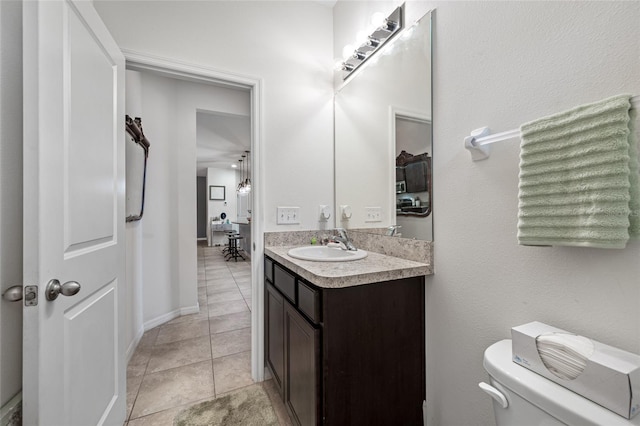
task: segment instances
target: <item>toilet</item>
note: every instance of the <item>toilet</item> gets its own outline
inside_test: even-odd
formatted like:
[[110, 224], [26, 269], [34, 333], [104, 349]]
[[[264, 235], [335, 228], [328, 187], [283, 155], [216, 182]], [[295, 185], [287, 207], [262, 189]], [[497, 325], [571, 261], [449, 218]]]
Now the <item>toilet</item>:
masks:
[[519, 426], [538, 425], [553, 426], [558, 425], [581, 426], [617, 426], [640, 426], [640, 414], [629, 420], [531, 371], [513, 362], [511, 340], [507, 339], [494, 344], [485, 350], [483, 365], [490, 377], [490, 383], [479, 383], [480, 388], [492, 397], [496, 423], [497, 426]]

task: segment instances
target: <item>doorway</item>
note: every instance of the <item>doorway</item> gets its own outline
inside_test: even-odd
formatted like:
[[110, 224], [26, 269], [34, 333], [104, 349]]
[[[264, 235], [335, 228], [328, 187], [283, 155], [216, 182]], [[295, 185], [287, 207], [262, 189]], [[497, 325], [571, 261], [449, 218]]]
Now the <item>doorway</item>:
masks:
[[[244, 89], [249, 95], [251, 166], [251, 176], [253, 183], [252, 195], [253, 199], [252, 213], [251, 242], [250, 250], [252, 259], [261, 260], [263, 253], [263, 224], [261, 186], [261, 166], [262, 156], [260, 140], [261, 132], [261, 84], [260, 80], [185, 64], [124, 51], [128, 70], [151, 73], [183, 82], [201, 84], [225, 88]], [[264, 344], [262, 315], [263, 290], [259, 285], [259, 278], [263, 272], [263, 267], [260, 261], [250, 262], [251, 282], [251, 376], [254, 381], [264, 381], [264, 359], [263, 352]], [[189, 257], [185, 263], [193, 267], [194, 279], [197, 268], [197, 253], [195, 241], [192, 236], [196, 233], [196, 217], [195, 186], [192, 179], [196, 174], [196, 148], [195, 143], [184, 148], [190, 151], [185, 154], [181, 148], [177, 155], [187, 155], [192, 159], [181, 164], [187, 166], [179, 171], [180, 176], [190, 180], [190, 187], [194, 188], [193, 203], [179, 206], [178, 216], [188, 222], [192, 220], [191, 234], [186, 236], [181, 227], [190, 228], [180, 221], [177, 238], [184, 239], [189, 247], [183, 253], [182, 246], [178, 247], [178, 255], [183, 256], [186, 251]], [[193, 279], [186, 284], [180, 279], [180, 293], [191, 292], [197, 296], [197, 280]], [[193, 120], [195, 134], [195, 113], [188, 120]], [[176, 140], [183, 139], [185, 135], [176, 135]], [[204, 110], [215, 110], [205, 106]], [[193, 257], [189, 252], [193, 249]]]

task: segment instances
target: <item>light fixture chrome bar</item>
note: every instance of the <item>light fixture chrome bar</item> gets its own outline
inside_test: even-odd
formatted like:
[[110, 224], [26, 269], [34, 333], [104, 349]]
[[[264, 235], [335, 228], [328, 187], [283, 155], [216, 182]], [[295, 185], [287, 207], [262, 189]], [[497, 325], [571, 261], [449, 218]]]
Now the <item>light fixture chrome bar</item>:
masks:
[[342, 62], [340, 67], [343, 72], [343, 80], [345, 80], [387, 43], [395, 37], [403, 27], [404, 15], [404, 4], [395, 9], [384, 21], [382, 25], [375, 30], [368, 37], [366, 42], [355, 49], [351, 57]]

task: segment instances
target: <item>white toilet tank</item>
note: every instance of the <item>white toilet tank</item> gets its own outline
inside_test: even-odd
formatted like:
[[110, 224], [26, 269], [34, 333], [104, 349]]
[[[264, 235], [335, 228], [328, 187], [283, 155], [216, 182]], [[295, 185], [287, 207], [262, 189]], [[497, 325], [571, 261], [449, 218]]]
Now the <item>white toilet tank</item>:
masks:
[[640, 426], [640, 415], [629, 420], [513, 362], [511, 340], [506, 339], [496, 343], [485, 350], [483, 364], [490, 377], [490, 385], [480, 384], [481, 388], [494, 398], [493, 405], [497, 426], [559, 425], [580, 426]]

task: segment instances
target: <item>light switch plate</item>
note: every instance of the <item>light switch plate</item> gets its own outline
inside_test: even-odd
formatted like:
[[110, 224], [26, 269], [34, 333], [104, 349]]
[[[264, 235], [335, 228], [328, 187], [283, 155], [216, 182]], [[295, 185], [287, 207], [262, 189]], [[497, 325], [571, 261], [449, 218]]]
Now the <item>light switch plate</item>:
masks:
[[277, 207], [277, 224], [300, 224], [299, 213], [299, 207]]
[[365, 207], [365, 222], [381, 222], [382, 220], [382, 216], [381, 207]]

